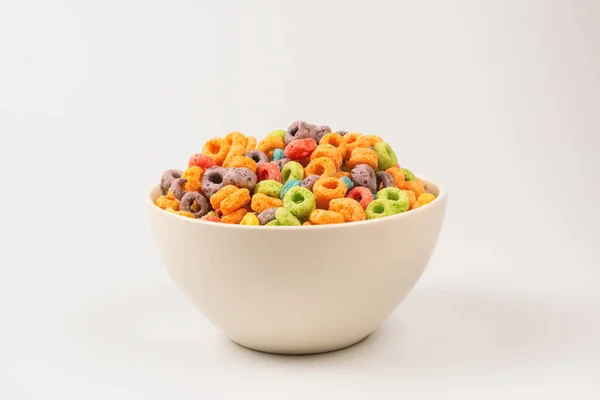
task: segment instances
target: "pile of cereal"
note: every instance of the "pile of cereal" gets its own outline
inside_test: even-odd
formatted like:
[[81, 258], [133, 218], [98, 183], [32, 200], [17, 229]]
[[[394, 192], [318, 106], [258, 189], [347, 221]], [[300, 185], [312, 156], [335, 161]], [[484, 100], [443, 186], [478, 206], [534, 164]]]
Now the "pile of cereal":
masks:
[[158, 207], [185, 217], [232, 224], [277, 226], [317, 225], [361, 221], [394, 215], [423, 206], [434, 200], [435, 196], [425, 190], [423, 182], [407, 169], [399, 167], [395, 152], [378, 136], [340, 131], [334, 132], [327, 126], [316, 126], [303, 121], [296, 121], [286, 130], [277, 130], [270, 133], [260, 142], [239, 132], [232, 132], [223, 138], [213, 138], [204, 145], [201, 153], [192, 156], [185, 171], [170, 169], [163, 174], [160, 184], [162, 195], [154, 202]]

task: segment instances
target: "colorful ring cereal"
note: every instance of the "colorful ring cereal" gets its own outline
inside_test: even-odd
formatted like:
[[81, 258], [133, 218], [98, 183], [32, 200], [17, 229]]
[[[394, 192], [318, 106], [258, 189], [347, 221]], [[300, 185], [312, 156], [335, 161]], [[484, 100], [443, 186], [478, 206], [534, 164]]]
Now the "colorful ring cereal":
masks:
[[354, 132], [353, 133], [349, 133], [344, 136], [344, 138], [346, 145], [346, 159], [349, 159], [351, 155], [353, 150], [357, 148], [370, 148], [370, 141], [363, 134]]
[[283, 140], [286, 134], [286, 130], [279, 129], [281, 130], [275, 130], [271, 132], [266, 136], [269, 137], [277, 137], [282, 139]]
[[257, 166], [257, 179], [259, 182], [265, 180], [273, 180], [281, 182], [281, 173], [278, 167], [272, 162], [268, 163], [262, 163]]
[[429, 193], [422, 193], [417, 199], [418, 203], [422, 204], [420, 205], [424, 205], [428, 204], [435, 199], [435, 196], [433, 194]]
[[350, 170], [352, 182], [357, 186], [362, 186], [367, 188], [374, 193], [377, 189], [377, 182], [375, 173], [372, 167], [366, 164], [359, 164]]
[[392, 168], [388, 168], [385, 172], [386, 172], [392, 176], [394, 182], [394, 186], [398, 188], [403, 188], [405, 183], [405, 174], [403, 170], [401, 168], [397, 167], [390, 167]]
[[351, 175], [350, 172], [342, 171], [341, 170], [337, 172], [336, 173], [335, 177], [340, 178], [346, 177], [350, 179], [351, 179]]
[[299, 220], [303, 220], [307, 219], [316, 206], [315, 197], [311, 191], [300, 186], [295, 186], [288, 191], [284, 197], [283, 202], [283, 206], [296, 216]]
[[190, 157], [188, 164], [189, 167], [196, 166], [197, 166], [205, 170], [209, 168], [217, 165], [214, 159], [204, 154], [200, 153], [198, 153]]
[[195, 218], [199, 218], [207, 214], [210, 210], [210, 206], [208, 200], [198, 192], [187, 192], [181, 200], [180, 205], [180, 210], [185, 212], [192, 213]]
[[254, 189], [254, 193], [261, 193], [271, 197], [279, 198], [283, 187], [283, 184], [277, 181], [273, 180], [265, 180], [256, 184]]
[[245, 156], [250, 158], [255, 161], [255, 162], [258, 166], [260, 163], [267, 162], [269, 161], [268, 156], [263, 152], [259, 150], [255, 149], [248, 152], [244, 154]]
[[280, 226], [300, 226], [301, 224], [297, 217], [293, 213], [284, 207], [280, 207], [276, 209], [275, 217]]
[[342, 164], [343, 159], [338, 149], [334, 146], [330, 144], [319, 144], [314, 150], [310, 156], [311, 161], [317, 158], [323, 157], [331, 159], [334, 163], [336, 170], [340, 168]]
[[231, 166], [231, 163], [232, 159], [238, 156], [242, 156], [245, 152], [245, 147], [239, 144], [234, 144], [230, 146], [230, 149], [227, 155], [222, 164], [222, 166], [227, 167]]
[[155, 200], [155, 205], [160, 208], [164, 210], [168, 208], [174, 209], [175, 211], [179, 211], [180, 209], [180, 201], [174, 197], [173, 193], [169, 190], [167, 195], [163, 195], [157, 198], [156, 202]]
[[230, 146], [238, 145], [244, 148], [244, 150], [245, 150], [247, 143], [247, 139], [242, 133], [237, 131], [234, 131], [229, 133], [229, 134], [225, 136], [225, 139]]
[[376, 135], [366, 135], [365, 138], [369, 141], [370, 147], [374, 147], [374, 145], [378, 143], [383, 142], [383, 140], [380, 136]]
[[346, 155], [346, 142], [342, 135], [338, 133], [331, 133], [324, 135], [318, 143], [321, 145], [325, 145], [328, 144], [334, 146], [339, 152], [342, 158], [345, 159]]
[[205, 196], [209, 198], [218, 191], [224, 186], [225, 186], [224, 179], [228, 169], [222, 167], [216, 166], [218, 167], [212, 167], [205, 171], [202, 177], [201, 182], [201, 189]]
[[248, 212], [249, 211], [245, 208], [241, 208], [227, 215], [223, 215], [221, 218], [221, 222], [231, 224], [239, 224], [243, 218]]
[[219, 207], [224, 216], [228, 215], [241, 208], [245, 208], [244, 207], [251, 202], [251, 197], [248, 189], [243, 188], [241, 189], [237, 189], [232, 193], [220, 202], [220, 207]]
[[365, 211], [365, 215], [368, 220], [390, 216], [396, 214], [394, 211], [394, 208], [391, 202], [384, 199], [376, 199], [370, 203]]
[[332, 132], [331, 128], [328, 126], [322, 125], [324, 126], [320, 126], [316, 127], [315, 139], [317, 143], [319, 143], [323, 136]]
[[213, 138], [207, 142], [204, 146], [202, 150], [202, 154], [204, 154], [211, 158], [215, 161], [217, 165], [221, 165], [225, 159], [230, 149], [230, 146], [225, 139], [217, 138]]
[[231, 194], [237, 190], [238, 190], [238, 187], [234, 185], [226, 185], [210, 197], [210, 203], [214, 210], [221, 208], [220, 207], [221, 202]]
[[383, 172], [389, 168], [394, 167], [398, 163], [396, 154], [388, 143], [383, 142], [379, 142], [374, 144], [373, 149], [377, 155], [378, 165], [378, 169]]
[[191, 166], [186, 169], [182, 175], [182, 178], [188, 179], [184, 186], [184, 190], [188, 191], [197, 192], [201, 189], [201, 179], [204, 171], [201, 167], [197, 166]]
[[414, 180], [406, 181], [404, 185], [403, 189], [412, 190], [415, 194], [417, 198], [422, 194], [425, 192], [424, 185], [424, 184], [420, 179], [416, 178]]
[[377, 200], [384, 200], [390, 202], [392, 206], [391, 209], [394, 214], [401, 213], [406, 211], [410, 208], [410, 203], [408, 195], [402, 190], [395, 187], [389, 187], [381, 190], [377, 192]]
[[342, 136], [342, 137], [346, 135], [347, 133], [348, 135], [348, 131], [338, 131], [334, 132], [336, 133]]
[[369, 204], [374, 200], [374, 196], [372, 192], [368, 188], [357, 186], [352, 189], [347, 193], [346, 197], [356, 200], [360, 204], [363, 209], [366, 209]]
[[272, 153], [271, 161], [276, 161], [285, 158], [285, 154], [284, 150], [280, 149], [274, 149]]
[[392, 176], [387, 172], [383, 171], [378, 171], [377, 173], [376, 171], [377, 186], [378, 190], [381, 189], [389, 187], [395, 187], [394, 180]]
[[171, 186], [172, 182], [176, 179], [178, 179], [182, 177], [183, 172], [179, 170], [175, 169], [170, 169], [166, 171], [165, 171], [162, 176], [161, 178], [160, 185], [162, 195], [166, 195]]
[[269, 208], [264, 210], [260, 213], [257, 216], [260, 223], [260, 225], [265, 225], [269, 222], [275, 219], [275, 215], [277, 208]]
[[257, 163], [251, 158], [244, 156], [235, 156], [228, 160], [226, 158], [226, 164], [223, 166], [230, 168], [249, 168], [254, 174], [256, 171]]
[[302, 182], [301, 180], [293, 179], [289, 179], [282, 188], [280, 192], [280, 198], [283, 199], [286, 193], [292, 188], [297, 186], [301, 186]]
[[308, 190], [312, 191], [313, 189], [314, 183], [321, 177], [318, 175], [309, 175], [302, 181], [301, 186], [308, 189]]
[[366, 219], [365, 212], [360, 203], [355, 200], [351, 198], [338, 198], [330, 201], [329, 206], [329, 210], [337, 212], [341, 214], [344, 218], [345, 222], [350, 222], [361, 221]]
[[267, 226], [278, 226], [282, 225], [278, 221], [274, 219], [274, 220], [271, 221], [264, 225]]
[[373, 149], [367, 148], [358, 147], [353, 150], [349, 159], [347, 163], [348, 167], [352, 169], [356, 166], [362, 164], [366, 164], [370, 166], [373, 170], [377, 170], [378, 162], [377, 155]]
[[170, 189], [173, 194], [177, 200], [181, 200], [184, 195], [188, 192], [185, 188], [186, 188], [187, 180], [186, 178], [178, 178], [173, 181]]
[[286, 164], [291, 161], [289, 158], [284, 157], [284, 158], [273, 161], [272, 162], [273, 164], [277, 166], [277, 168], [281, 171]]
[[331, 224], [344, 223], [345, 221], [344, 216], [338, 212], [320, 209], [315, 209], [310, 215], [309, 221], [313, 224], [318, 225]]
[[253, 213], [249, 212], [244, 215], [244, 216], [240, 222], [240, 225], [245, 225], [256, 226], [260, 225], [260, 223], [258, 217]]
[[166, 211], [182, 216], [194, 219], [196, 218], [195, 215], [189, 212], [183, 211], [178, 211], [171, 208], [167, 208]]
[[257, 180], [257, 175], [249, 169], [244, 167], [239, 168], [228, 168], [223, 179], [224, 185], [233, 184], [240, 188], [245, 188], [249, 190], [253, 190], [256, 184]]
[[258, 143], [258, 150], [262, 151], [270, 157], [271, 157], [273, 150], [277, 148], [284, 149], [286, 144], [283, 139], [276, 136], [268, 136]]
[[402, 168], [403, 171], [405, 176], [405, 181], [411, 181], [416, 179], [415, 175], [409, 170], [405, 168]]
[[346, 176], [344, 176], [340, 178], [344, 183], [349, 191], [350, 190], [354, 187], [354, 184], [350, 178]]
[[284, 165], [281, 171], [281, 182], [285, 184], [289, 179], [293, 179], [302, 180], [304, 179], [304, 168], [298, 162], [294, 161], [290, 161]]
[[303, 121], [296, 121], [291, 124], [286, 133], [284, 137], [285, 144], [289, 144], [291, 142], [295, 140], [308, 138], [315, 139], [316, 133], [316, 126]]
[[327, 210], [329, 207], [329, 202], [333, 199], [340, 198], [344, 198], [348, 189], [344, 182], [341, 179], [333, 177], [322, 177], [316, 181], [313, 187], [313, 192], [316, 202], [316, 207]]
[[285, 156], [291, 160], [297, 161], [304, 159], [308, 157], [314, 152], [317, 147], [317, 144], [315, 140], [311, 138], [305, 139], [298, 139], [291, 142], [285, 147], [284, 152]]
[[334, 163], [331, 159], [324, 157], [320, 157], [312, 160], [307, 166], [305, 170], [307, 176], [310, 175], [318, 175], [324, 177], [334, 177], [337, 171]]
[[249, 152], [255, 150], [257, 145], [257, 141], [255, 137], [250, 136], [246, 137], [247, 141], [247, 143], [245, 148], [245, 152]]
[[283, 206], [283, 201], [278, 198], [271, 197], [261, 193], [255, 193], [251, 199], [251, 209], [256, 212], [261, 213], [266, 210], [270, 208], [274, 208]]
[[202, 220], [212, 222], [221, 222], [221, 219], [217, 216], [208, 214], [200, 218]]

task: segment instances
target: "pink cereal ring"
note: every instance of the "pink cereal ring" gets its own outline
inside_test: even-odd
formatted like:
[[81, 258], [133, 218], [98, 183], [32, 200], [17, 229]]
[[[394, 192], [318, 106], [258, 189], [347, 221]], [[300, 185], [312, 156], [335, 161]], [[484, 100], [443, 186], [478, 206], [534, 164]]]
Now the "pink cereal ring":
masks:
[[213, 215], [206, 215], [200, 218], [202, 220], [213, 222], [221, 222], [220, 218], [217, 217]]
[[188, 165], [190, 166], [188, 167], [197, 166], [205, 170], [212, 167], [217, 166], [217, 164], [213, 159], [208, 156], [204, 154], [194, 154], [190, 159]]
[[371, 191], [366, 187], [356, 186], [347, 193], [345, 197], [350, 198], [356, 200], [360, 204], [363, 209], [366, 209], [370, 202], [373, 201], [373, 195]]
[[285, 147], [284, 152], [285, 156], [290, 159], [295, 161], [304, 159], [309, 157], [317, 147], [317, 144], [315, 140], [311, 138], [307, 138], [305, 139], [301, 139], [295, 140], [291, 142]]
[[274, 163], [270, 162], [263, 162], [258, 165], [256, 170], [257, 180], [259, 182], [265, 180], [274, 180], [281, 183], [281, 173], [278, 167]]

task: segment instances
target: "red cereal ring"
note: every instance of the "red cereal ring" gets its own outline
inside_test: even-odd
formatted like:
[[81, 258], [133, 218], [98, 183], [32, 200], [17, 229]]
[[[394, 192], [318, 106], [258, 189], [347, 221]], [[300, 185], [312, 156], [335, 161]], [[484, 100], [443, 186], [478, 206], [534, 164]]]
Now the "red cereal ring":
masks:
[[198, 153], [200, 154], [194, 154], [189, 160], [188, 167], [197, 166], [205, 170], [211, 167], [216, 166], [217, 166], [217, 164], [214, 159], [204, 154]]
[[285, 147], [284, 152], [285, 156], [290, 159], [295, 161], [304, 159], [309, 157], [316, 148], [317, 144], [315, 140], [311, 138], [307, 138], [305, 139], [301, 139], [295, 140], [291, 142]]
[[373, 199], [373, 195], [371, 191], [366, 187], [356, 186], [347, 193], [345, 197], [358, 201], [362, 208], [366, 209], [368, 205]]
[[258, 182], [265, 180], [274, 180], [281, 183], [281, 173], [278, 167], [274, 163], [270, 162], [263, 162], [258, 165], [256, 169], [257, 179]]

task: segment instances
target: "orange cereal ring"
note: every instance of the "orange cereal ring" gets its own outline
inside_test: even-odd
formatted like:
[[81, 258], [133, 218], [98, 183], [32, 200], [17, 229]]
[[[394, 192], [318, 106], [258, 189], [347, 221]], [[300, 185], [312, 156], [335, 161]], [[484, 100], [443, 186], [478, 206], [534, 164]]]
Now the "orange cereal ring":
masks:
[[231, 163], [231, 159], [237, 156], [243, 156], [245, 152], [245, 147], [242, 146], [238, 144], [230, 145], [230, 149], [222, 164], [222, 166], [226, 167]]
[[248, 152], [256, 149], [257, 141], [257, 140], [255, 137], [249, 136], [245, 139], [247, 139], [247, 143], [246, 145], [245, 152]]
[[202, 154], [206, 155], [213, 159], [217, 164], [217, 165], [221, 166], [227, 155], [230, 149], [230, 146], [225, 139], [219, 138], [214, 138], [207, 141], [202, 150]]
[[320, 145], [328, 144], [332, 145], [337, 148], [343, 160], [346, 156], [347, 149], [346, 146], [346, 141], [343, 136], [338, 133], [330, 133], [323, 136], [319, 143]]
[[369, 141], [370, 147], [373, 147], [376, 143], [383, 142], [383, 140], [380, 136], [376, 135], [368, 135], [364, 137]]
[[329, 224], [344, 223], [345, 221], [344, 216], [338, 212], [326, 210], [319, 209], [315, 209], [315, 210], [311, 212], [309, 219], [312, 224], [318, 225]]
[[210, 201], [211, 205], [215, 210], [220, 208], [220, 205], [223, 200], [238, 189], [236, 186], [232, 185], [227, 185], [223, 187], [210, 197]]
[[271, 158], [273, 150], [278, 148], [283, 150], [286, 146], [283, 138], [275, 136], [268, 136], [259, 142], [258, 146], [258, 150], [259, 150], [268, 155], [269, 159]]
[[341, 179], [333, 177], [320, 177], [315, 183], [313, 187], [313, 192], [316, 202], [316, 207], [327, 210], [329, 208], [329, 204], [332, 199], [343, 198], [348, 190], [346, 184]]
[[283, 207], [283, 202], [281, 199], [268, 196], [262, 193], [257, 193], [252, 196], [251, 203], [251, 209], [256, 212], [260, 213], [269, 208]]
[[220, 218], [221, 222], [231, 224], [239, 224], [243, 218], [248, 212], [249, 211], [245, 208], [241, 208], [227, 215], [224, 215]]
[[389, 173], [392, 177], [394, 181], [394, 185], [398, 188], [402, 189], [404, 188], [405, 180], [405, 174], [403, 170], [401, 168], [397, 167], [390, 167], [392, 168], [388, 168], [385, 172]]
[[350, 179], [351, 179], [351, 174], [348, 172], [342, 171], [338, 171], [334, 177], [342, 179], [340, 178], [346, 177]]
[[372, 148], [368, 148], [356, 147], [352, 152], [347, 164], [350, 169], [354, 168], [357, 165], [362, 164], [366, 164], [370, 166], [373, 170], [377, 170], [378, 164], [378, 160], [376, 152]]
[[250, 203], [251, 198], [249, 190], [245, 188], [241, 188], [243, 189], [238, 189], [222, 200], [219, 207], [224, 216], [232, 213], [236, 211], [241, 208], [245, 208], [246, 205]]
[[319, 175], [323, 177], [334, 177], [337, 171], [334, 163], [330, 158], [322, 157], [312, 159], [305, 169], [305, 176], [315, 175]]
[[331, 159], [334, 163], [336, 170], [340, 168], [342, 164], [342, 157], [338, 149], [334, 146], [330, 144], [319, 144], [310, 156], [311, 161], [315, 159], [315, 158], [324, 157]]
[[201, 179], [204, 171], [201, 167], [197, 166], [192, 166], [187, 168], [182, 175], [182, 179], [183, 178], [187, 179], [187, 181], [184, 185], [184, 190], [187, 191], [198, 192], [201, 187]]
[[424, 182], [418, 179], [413, 180], [404, 182], [404, 186], [403, 189], [405, 189], [410, 190], [414, 192], [417, 198], [424, 193]]
[[360, 147], [366, 148], [370, 147], [370, 141], [367, 137], [360, 133], [347, 133], [344, 137], [346, 144], [346, 154], [345, 159], [349, 159], [352, 152], [355, 148]]
[[237, 131], [234, 131], [229, 133], [229, 134], [225, 136], [225, 139], [230, 146], [236, 145], [236, 144], [241, 146], [245, 149], [247, 145], [247, 139], [242, 133]]
[[230, 159], [226, 159], [224, 165], [226, 167], [247, 168], [251, 170], [251, 171], [255, 173], [257, 168], [256, 162], [252, 159], [248, 157], [242, 156], [235, 156]]
[[179, 211], [175, 210], [172, 208], [167, 208], [166, 211], [182, 216], [195, 219], [196, 218], [195, 215], [190, 212], [184, 211]]
[[365, 211], [364, 210], [359, 202], [351, 198], [338, 198], [336, 199], [332, 199], [329, 204], [329, 210], [337, 212], [341, 214], [344, 218], [345, 222], [361, 221], [366, 219]]
[[406, 193], [408, 195], [409, 203], [412, 203], [417, 201], [417, 196], [416, 196], [414, 191], [405, 189], [401, 190]]
[[417, 208], [422, 207], [422, 203], [421, 205], [418, 201], [413, 201], [415, 202], [410, 202], [409, 209], [410, 210], [416, 209]]
[[[180, 207], [180, 201], [175, 198], [176, 197], [171, 197], [168, 195], [165, 195], [158, 197], [156, 201], [155, 200], [155, 205], [164, 210], [168, 208], [170, 208], [176, 211], [179, 211]], [[172, 196], [172, 193], [169, 194]]]

